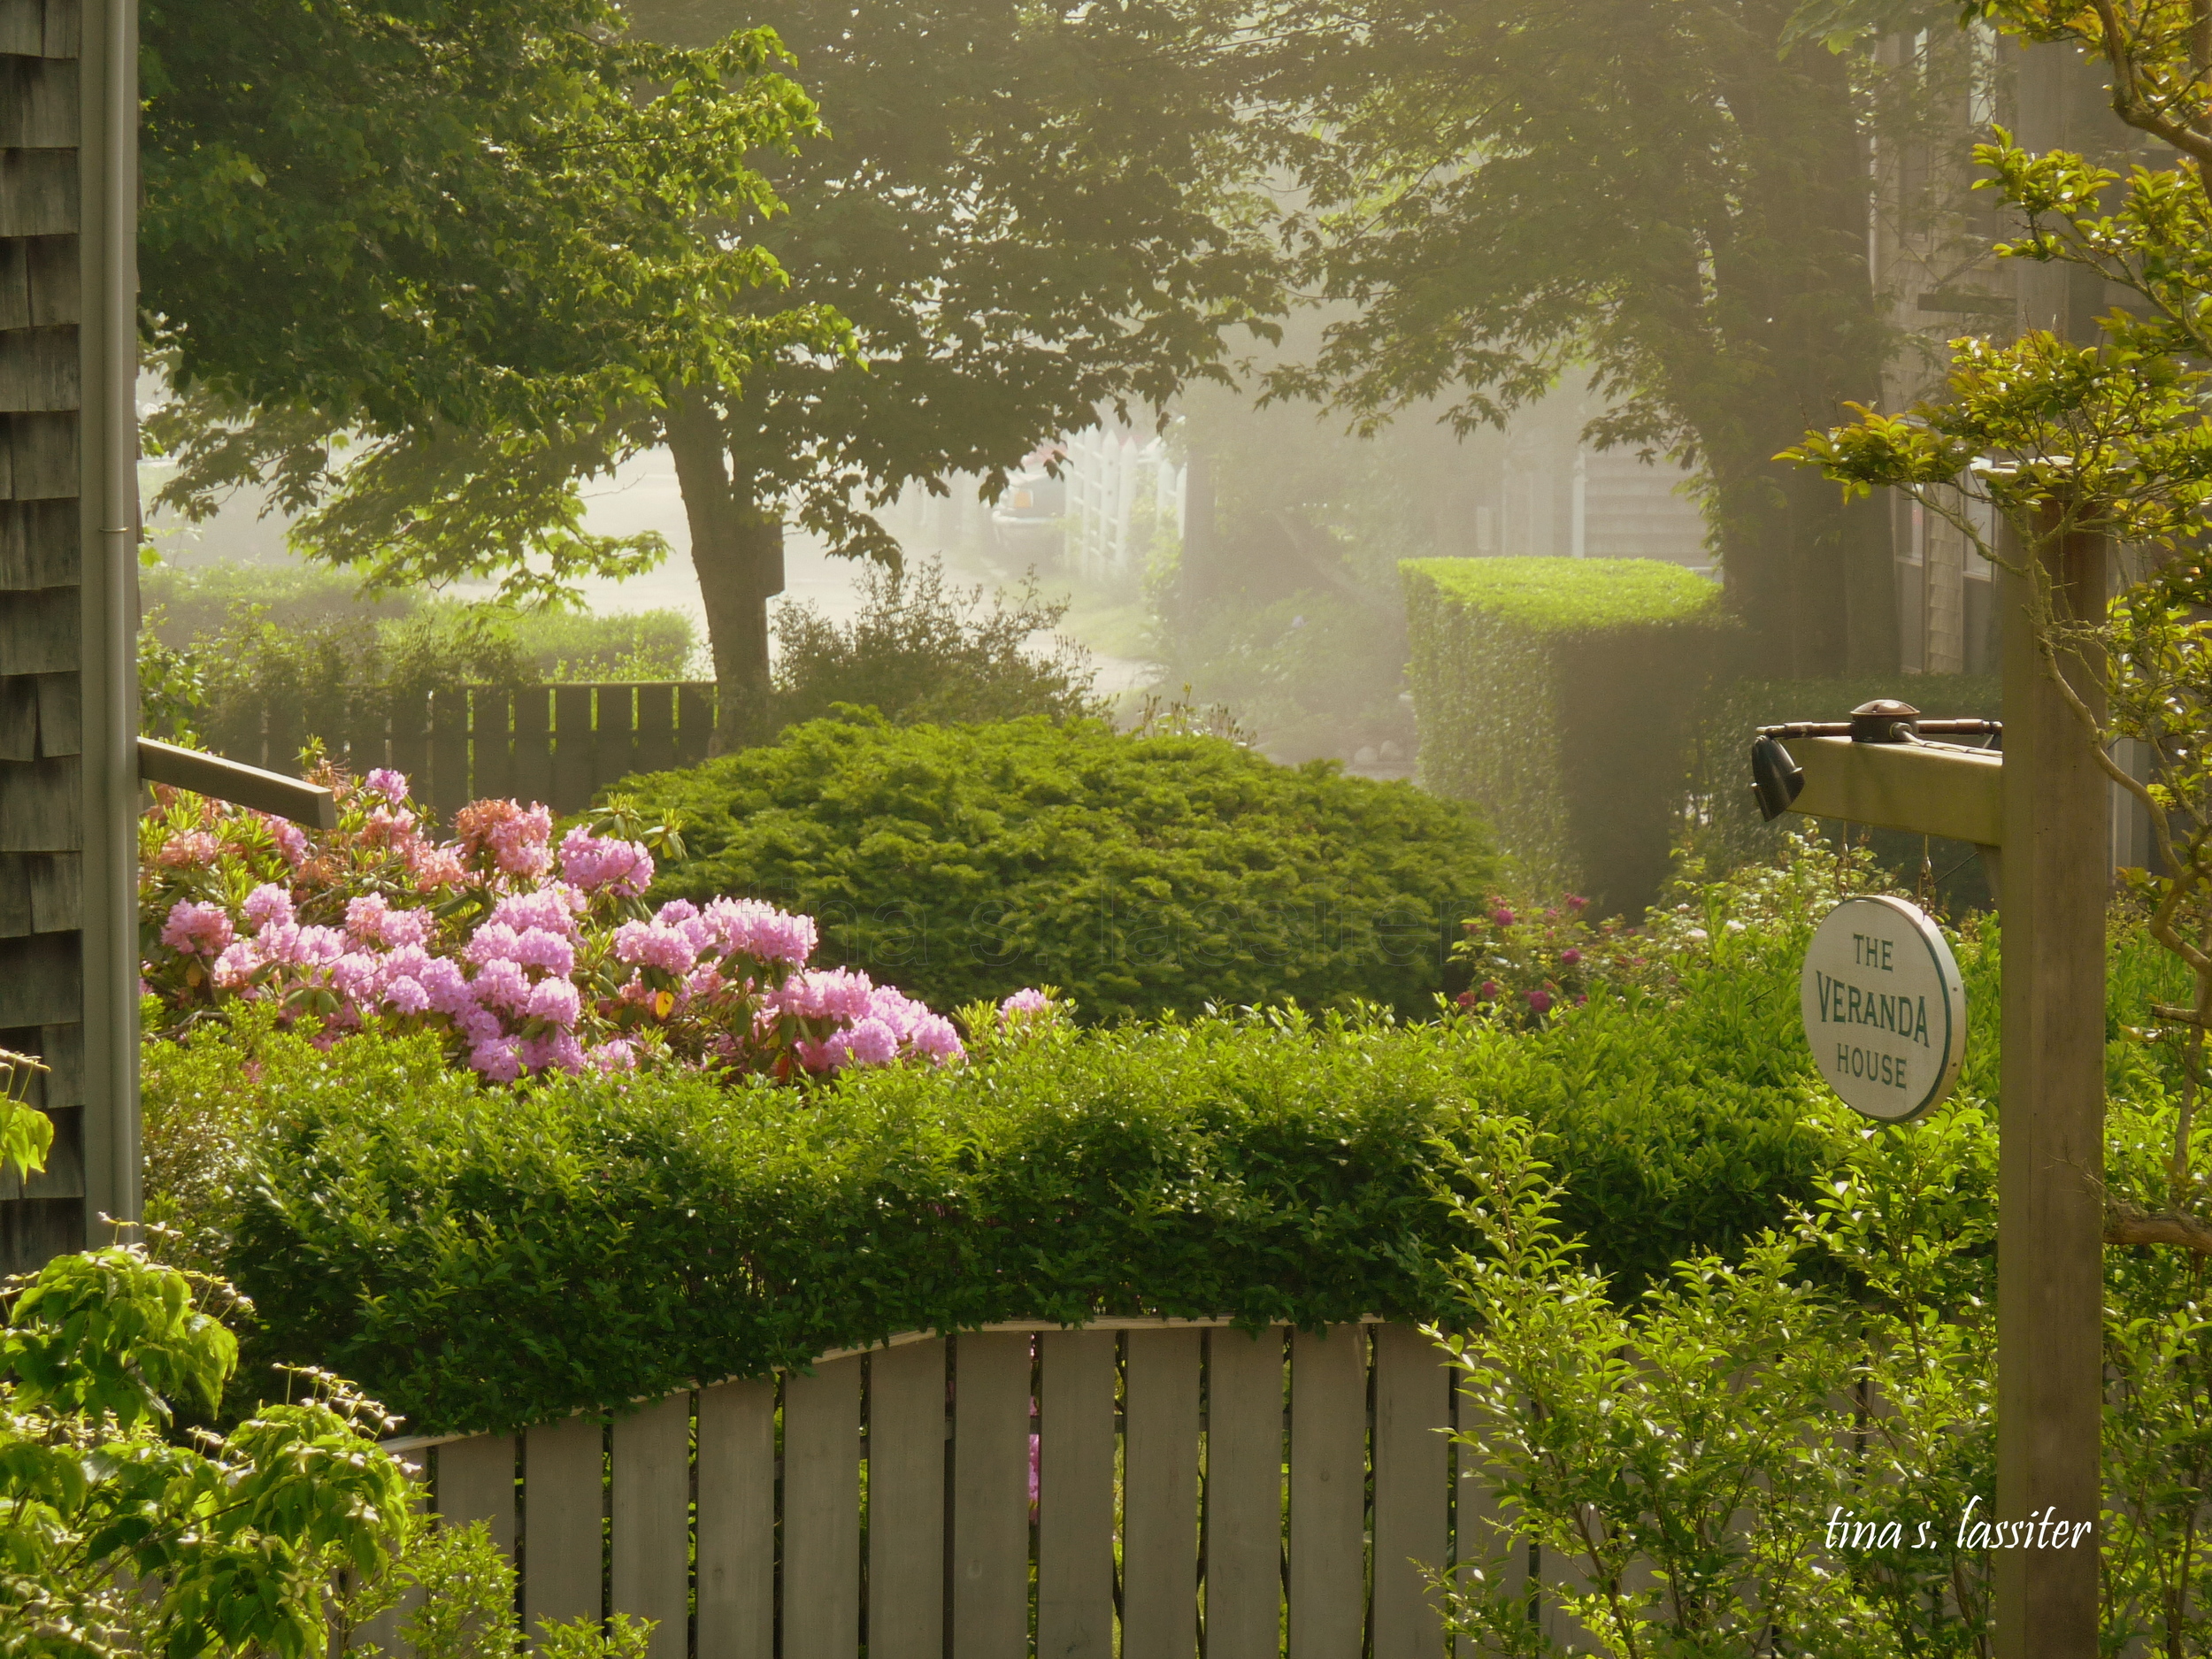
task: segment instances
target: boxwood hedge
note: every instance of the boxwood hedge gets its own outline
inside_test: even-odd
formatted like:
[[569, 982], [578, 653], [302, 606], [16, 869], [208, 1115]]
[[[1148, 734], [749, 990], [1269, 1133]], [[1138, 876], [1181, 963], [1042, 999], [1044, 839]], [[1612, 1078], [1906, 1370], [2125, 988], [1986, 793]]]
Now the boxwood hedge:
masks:
[[1269, 1013], [1050, 1033], [1020, 1044], [988, 1044], [962, 1067], [856, 1071], [826, 1089], [726, 1088], [695, 1075], [595, 1076], [506, 1091], [444, 1070], [426, 1044], [354, 1037], [324, 1052], [302, 1039], [209, 1033], [150, 1049], [145, 1074], [153, 1121], [172, 1124], [191, 1101], [234, 1113], [245, 1161], [233, 1178], [198, 1184], [221, 1205], [225, 1264], [257, 1302], [265, 1357], [326, 1365], [358, 1379], [426, 1431], [507, 1425], [789, 1363], [902, 1330], [1114, 1314], [1227, 1315], [1255, 1322], [1450, 1317], [1440, 1262], [1463, 1243], [1432, 1179], [1438, 1138], [1479, 1149], [1486, 1125], [1508, 1113], [1532, 1118], [1568, 1191], [1563, 1216], [1628, 1293], [1690, 1250], [1731, 1250], [1806, 1197], [1827, 1158], [1828, 1132], [1809, 1121], [1793, 979], [1800, 930], [1717, 937], [1663, 1009], [1601, 1002], [1528, 1033], [1463, 1018], [1432, 1025]]
[[753, 894], [815, 915], [824, 925], [823, 960], [867, 970], [943, 1010], [1040, 983], [1061, 987], [1089, 1020], [1292, 999], [1311, 1009], [1371, 1001], [1424, 1014], [1445, 982], [1447, 944], [1495, 879], [1486, 833], [1470, 810], [1403, 785], [1343, 776], [1331, 761], [1286, 768], [1225, 740], [1199, 736], [1136, 737], [1088, 720], [894, 727], [869, 710], [787, 728], [776, 744], [619, 785], [655, 810], [680, 814], [691, 857], [662, 872], [656, 898]]
[[1475, 804], [1535, 885], [1579, 885], [1608, 911], [1634, 914], [1659, 895], [1681, 805], [1681, 759], [1696, 698], [1707, 685], [1732, 672], [1738, 632], [1717, 586], [1680, 567], [1651, 559], [1482, 558], [1409, 561], [1403, 564], [1421, 779], [1432, 791]]

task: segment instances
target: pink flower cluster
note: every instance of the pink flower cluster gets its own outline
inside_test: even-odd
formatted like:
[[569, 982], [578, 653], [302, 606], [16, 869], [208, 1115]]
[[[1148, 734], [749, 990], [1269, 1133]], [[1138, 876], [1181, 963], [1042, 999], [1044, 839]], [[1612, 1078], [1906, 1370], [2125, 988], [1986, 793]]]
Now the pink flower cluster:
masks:
[[559, 857], [564, 876], [586, 893], [604, 889], [627, 897], [641, 895], [650, 884], [655, 872], [654, 862], [645, 848], [637, 842], [593, 836], [580, 826], [570, 829], [560, 842]]
[[[373, 1027], [443, 1033], [457, 1059], [503, 1083], [536, 1071], [626, 1071], [657, 1063], [712, 1064], [787, 1076], [915, 1058], [945, 1064], [964, 1052], [951, 1024], [902, 993], [849, 970], [809, 968], [819, 938], [814, 920], [748, 897], [643, 905], [655, 861], [641, 842], [572, 827], [553, 848], [551, 814], [544, 806], [483, 800], [461, 810], [453, 843], [433, 843], [400, 773], [380, 768], [357, 783], [339, 774], [341, 827], [317, 845], [295, 827], [238, 812], [227, 818], [167, 802], [145, 845], [144, 897], [161, 919], [157, 955], [142, 966], [148, 988], [182, 1010], [229, 997], [275, 1003], [282, 1018], [316, 1017], [326, 1034]], [[268, 834], [231, 833], [231, 821]]]

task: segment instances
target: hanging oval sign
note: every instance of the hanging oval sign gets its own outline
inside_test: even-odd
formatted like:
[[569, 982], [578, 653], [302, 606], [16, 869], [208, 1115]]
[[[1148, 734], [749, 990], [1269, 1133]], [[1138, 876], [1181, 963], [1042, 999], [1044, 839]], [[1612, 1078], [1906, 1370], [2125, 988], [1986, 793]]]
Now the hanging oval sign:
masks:
[[1939, 927], [1915, 906], [1892, 897], [1863, 896], [1844, 901], [1821, 922], [1808, 949], [1800, 980], [1803, 1027], [1822, 1076], [1844, 1102], [1865, 1116], [1885, 1122], [1905, 1122], [1929, 1110], [1949, 1094], [1960, 1070], [1968, 1033], [1963, 979]]

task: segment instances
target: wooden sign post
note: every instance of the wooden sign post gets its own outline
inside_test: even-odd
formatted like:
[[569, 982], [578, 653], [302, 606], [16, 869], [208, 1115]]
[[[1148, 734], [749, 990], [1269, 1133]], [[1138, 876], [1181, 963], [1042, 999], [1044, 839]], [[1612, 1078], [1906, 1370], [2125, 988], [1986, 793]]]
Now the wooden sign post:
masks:
[[[2106, 910], [2109, 888], [2108, 783], [2096, 763], [2092, 736], [2068, 704], [2038, 650], [2026, 576], [2001, 572], [2003, 638], [2002, 1047], [1999, 1108], [1997, 1519], [2097, 1522], [2101, 1509], [2102, 1233]], [[2082, 1548], [1999, 1550], [1994, 1567], [1998, 1659], [2074, 1659], [2097, 1652], [2100, 1539], [2093, 1525]], [[2094, 536], [2072, 536], [2042, 553], [2058, 623], [2101, 623], [2106, 600], [2106, 544]], [[2102, 660], [2061, 657], [2070, 680], [2101, 717]]]
[[[2084, 1659], [2098, 1651], [2100, 1561], [2102, 1268], [2106, 903], [2109, 891], [2108, 784], [2097, 761], [2093, 734], [2067, 701], [2039, 643], [2033, 593], [2027, 573], [2003, 573], [2003, 756], [1916, 741], [1855, 741], [1827, 727], [1769, 728], [1790, 735], [1792, 774], [1764, 780], [1798, 812], [1976, 841], [2000, 869], [2002, 982], [1998, 1243], [1998, 1463], [1993, 1517], [2001, 1523], [2058, 1522], [2028, 1535], [2069, 1542], [1995, 1551], [1993, 1582], [1998, 1659]], [[2072, 632], [2103, 621], [2107, 552], [2101, 538], [2075, 534], [2021, 557], [2039, 559], [2065, 678], [2101, 720], [2104, 663]]]

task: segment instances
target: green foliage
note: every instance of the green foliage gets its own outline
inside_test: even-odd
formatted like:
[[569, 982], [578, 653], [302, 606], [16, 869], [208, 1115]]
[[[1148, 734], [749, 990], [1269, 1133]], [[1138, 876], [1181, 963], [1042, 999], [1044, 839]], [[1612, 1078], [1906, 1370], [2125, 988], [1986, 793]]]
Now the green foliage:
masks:
[[1380, 1025], [1312, 1024], [1284, 1017], [1101, 1033], [1054, 1028], [943, 1071], [841, 1081], [816, 1097], [772, 1088], [731, 1093], [706, 1079], [593, 1077], [503, 1097], [439, 1071], [428, 1048], [355, 1038], [324, 1054], [289, 1036], [264, 1046], [254, 1081], [234, 1048], [234, 1086], [257, 1095], [268, 1120], [245, 1180], [232, 1256], [249, 1279], [270, 1349], [363, 1365], [428, 1430], [507, 1425], [667, 1392], [697, 1378], [756, 1374], [906, 1329], [1139, 1311], [1316, 1323], [1371, 1314], [1433, 1317], [1441, 1210], [1428, 1191], [1426, 1140], [1453, 1133], [1470, 1108], [1436, 1033], [1410, 1041]]
[[941, 563], [933, 560], [916, 567], [865, 566], [861, 575], [861, 608], [849, 622], [838, 625], [810, 604], [785, 604], [776, 615], [775, 718], [784, 726], [824, 718], [839, 703], [872, 708], [897, 725], [986, 722], [1036, 715], [1063, 720], [1098, 713], [1087, 650], [1056, 634], [1049, 657], [1033, 654], [1029, 642], [1035, 634], [1056, 629], [1069, 607], [1039, 596], [1033, 576], [1012, 595], [995, 590], [986, 612], [981, 588], [946, 590]]
[[1718, 604], [1715, 585], [1685, 568], [1655, 559], [1505, 558], [1422, 560], [1410, 567], [1436, 588], [1444, 602], [1484, 613], [1515, 632], [1542, 637], [1709, 619]]
[[788, 729], [776, 745], [625, 784], [648, 809], [681, 817], [691, 858], [661, 872], [655, 897], [756, 895], [818, 918], [825, 932], [818, 960], [868, 969], [941, 1009], [1049, 981], [1094, 1018], [1294, 999], [1311, 1009], [1367, 1000], [1417, 1011], [1443, 986], [1443, 937], [1494, 874], [1481, 829], [1466, 809], [1396, 785], [1343, 777], [1327, 762], [1289, 770], [1218, 738], [1120, 735], [1096, 723], [1028, 719], [988, 726], [899, 727], [856, 713]]
[[1498, 425], [1574, 373], [1587, 373], [1602, 412], [1585, 431], [1589, 440], [1693, 465], [1748, 648], [1770, 675], [1832, 673], [1893, 657], [1895, 603], [1886, 521], [1793, 478], [1771, 458], [1816, 411], [1879, 381], [1889, 328], [1866, 265], [1867, 147], [1882, 66], [1865, 45], [1842, 55], [1789, 36], [1793, 4], [1755, 0], [1690, 7], [1616, 0], [1283, 0], [1255, 35], [1252, 104], [1282, 115], [1279, 135], [1303, 190], [1292, 239], [1307, 289], [1341, 305], [1312, 360], [1269, 376], [1275, 393], [1318, 397], [1368, 429], [1434, 401], [1457, 431]]
[[197, 1113], [222, 1116], [230, 1172], [159, 1202], [241, 1273], [258, 1304], [269, 1355], [355, 1369], [432, 1429], [510, 1424], [667, 1391], [694, 1378], [755, 1373], [906, 1328], [1147, 1311], [1316, 1322], [1358, 1312], [1441, 1319], [1435, 1265], [1466, 1240], [1441, 1231], [1429, 1140], [1463, 1141], [1493, 1116], [1525, 1119], [1563, 1179], [1562, 1216], [1627, 1297], [1690, 1254], [1734, 1255], [1810, 1197], [1832, 1157], [1829, 1132], [1805, 1120], [1812, 1064], [1797, 1032], [1795, 975], [1814, 899], [1801, 887], [1738, 888], [1747, 926], [1719, 905], [1653, 943], [1667, 972], [1525, 1034], [1465, 1018], [1420, 1025], [1271, 1013], [1095, 1030], [1054, 1022], [1014, 1034], [972, 1025], [970, 1063], [941, 1071], [894, 1067], [806, 1094], [649, 1075], [499, 1092], [443, 1071], [431, 1042], [354, 1036], [323, 1052], [301, 1035], [218, 1030], [149, 1047], [144, 1073], [153, 1154]]
[[19, 1177], [42, 1171], [53, 1138], [53, 1122], [43, 1112], [26, 1102], [32, 1079], [48, 1070], [37, 1058], [0, 1048], [0, 1178], [12, 1174]]
[[364, 595], [357, 579], [323, 566], [297, 563], [270, 566], [219, 563], [189, 566], [158, 565], [140, 576], [150, 640], [142, 638], [142, 679], [155, 645], [187, 654], [181, 661], [194, 673], [205, 676], [204, 656], [233, 654], [257, 622], [272, 623], [288, 634], [311, 634], [333, 629], [352, 634], [370, 634], [389, 651], [411, 637], [458, 642], [473, 636], [511, 642], [513, 657], [548, 681], [681, 679], [690, 672], [698, 644], [689, 618], [675, 610], [595, 615], [549, 607], [518, 611], [499, 606], [430, 598], [419, 589]]
[[1473, 803], [1486, 818], [1532, 887], [1584, 887], [1603, 912], [1634, 911], [1655, 899], [1665, 875], [1680, 786], [1679, 759], [1695, 700], [1707, 684], [1731, 672], [1738, 637], [1711, 583], [1657, 560], [1510, 559], [1410, 561], [1404, 566], [1415, 707], [1421, 728], [1421, 777], [1430, 790]]
[[[317, 582], [275, 578], [273, 603], [251, 603], [250, 572], [215, 565], [204, 572], [158, 572], [182, 614], [150, 613], [138, 649], [142, 722], [150, 735], [198, 741], [218, 752], [261, 762], [265, 724], [296, 744], [319, 738], [334, 754], [362, 742], [372, 764], [382, 764], [384, 732], [419, 730], [428, 695], [466, 685], [517, 686], [549, 680], [624, 680], [681, 679], [690, 667], [696, 646], [688, 619], [672, 611], [603, 617], [444, 602], [355, 608], [352, 582], [333, 575]], [[271, 764], [289, 765], [289, 752], [268, 756]]]
[[414, 1659], [518, 1659], [529, 1652], [556, 1659], [645, 1659], [649, 1637], [657, 1624], [618, 1612], [603, 1627], [596, 1617], [538, 1621], [534, 1636], [526, 1645], [515, 1623], [516, 1580], [508, 1555], [492, 1542], [485, 1522], [417, 1529], [392, 1571], [359, 1585], [334, 1608], [332, 1655], [349, 1654], [376, 1659], [382, 1650], [357, 1638], [360, 1628], [415, 1592], [417, 1603], [398, 1623], [399, 1638]]
[[[1518, 1597], [1496, 1593], [1504, 1567], [1532, 1543], [1564, 1559], [1581, 1581], [1559, 1598], [1608, 1655], [1801, 1653], [1827, 1658], [1985, 1652], [1989, 1552], [1962, 1544], [1955, 1523], [1993, 1474], [1993, 1133], [1975, 1105], [1952, 1106], [1908, 1134], [1855, 1126], [1834, 1103], [1814, 1111], [1834, 1138], [1827, 1189], [1793, 1229], [1762, 1233], [1737, 1259], [1689, 1258], [1626, 1307], [1557, 1225], [1555, 1188], [1525, 1142], [1483, 1164], [1455, 1152], [1451, 1171], [1471, 1194], [1459, 1211], [1486, 1248], [1462, 1257], [1456, 1275], [1479, 1336], [1455, 1344], [1470, 1381], [1459, 1437], [1484, 1459], [1504, 1502], [1491, 1539], [1476, 1546], [1480, 1587], [1454, 1594], [1452, 1625], [1512, 1655], [1560, 1654]], [[1842, 1434], [1835, 1402], [1856, 1392], [1860, 1406]]]
[[0, 1341], [0, 1653], [11, 1659], [118, 1659], [159, 1653], [178, 1659], [305, 1659], [325, 1652], [326, 1588], [338, 1573], [373, 1578], [386, 1571], [408, 1530], [412, 1489], [404, 1471], [373, 1442], [393, 1425], [379, 1407], [326, 1372], [298, 1373], [303, 1400], [266, 1406], [228, 1431], [183, 1444], [169, 1437], [173, 1394], [216, 1401], [235, 1362], [236, 1344], [219, 1319], [228, 1287], [193, 1279], [127, 1247], [58, 1257], [12, 1294]]

